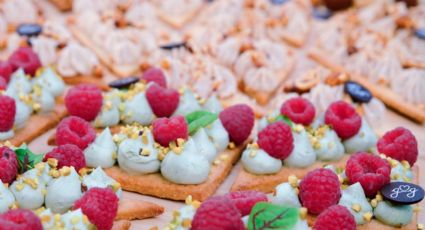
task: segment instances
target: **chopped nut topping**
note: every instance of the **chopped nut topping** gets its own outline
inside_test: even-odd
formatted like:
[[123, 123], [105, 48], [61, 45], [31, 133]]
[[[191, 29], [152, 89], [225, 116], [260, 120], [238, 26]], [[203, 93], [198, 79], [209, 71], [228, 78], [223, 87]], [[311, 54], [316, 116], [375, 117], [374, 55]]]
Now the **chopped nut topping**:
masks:
[[353, 204], [351, 208], [356, 212], [360, 212], [361, 210], [361, 206], [358, 204]]
[[298, 186], [298, 179], [295, 175], [292, 175], [288, 176], [288, 182], [293, 188], [297, 188]]
[[308, 209], [304, 207], [303, 207], [299, 209], [299, 214], [301, 219], [305, 220], [307, 217]]
[[368, 221], [372, 221], [371, 220], [373, 216], [374, 215], [370, 212], [367, 212], [363, 214], [363, 218], [364, 220], [370, 222]]

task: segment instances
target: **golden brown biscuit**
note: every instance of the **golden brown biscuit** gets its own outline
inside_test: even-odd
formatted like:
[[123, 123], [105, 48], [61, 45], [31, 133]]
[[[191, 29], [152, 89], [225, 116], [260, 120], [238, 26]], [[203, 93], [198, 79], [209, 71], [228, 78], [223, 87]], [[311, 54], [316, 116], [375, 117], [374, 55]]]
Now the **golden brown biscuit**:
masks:
[[144, 219], [158, 216], [164, 212], [164, 208], [163, 207], [153, 203], [139, 200], [129, 199], [125, 199], [125, 198], [121, 200], [120, 201], [117, 214], [117, 215], [114, 220], [127, 220]]
[[[198, 185], [179, 185], [167, 180], [159, 173], [143, 175], [131, 175], [116, 166], [105, 170], [108, 175], [120, 183], [123, 189], [129, 191], [137, 192], [141, 194], [174, 200], [185, 200], [187, 196], [191, 195], [196, 200], [203, 201], [213, 194], [229, 173], [232, 168], [234, 163], [239, 159], [242, 147], [225, 151], [219, 154], [217, 164], [213, 164], [207, 181]], [[222, 155], [227, 155], [227, 157], [222, 157]]]
[[121, 220], [119, 221], [115, 221], [113, 225], [112, 230], [126, 230], [130, 229], [131, 225], [131, 221], [125, 220]]

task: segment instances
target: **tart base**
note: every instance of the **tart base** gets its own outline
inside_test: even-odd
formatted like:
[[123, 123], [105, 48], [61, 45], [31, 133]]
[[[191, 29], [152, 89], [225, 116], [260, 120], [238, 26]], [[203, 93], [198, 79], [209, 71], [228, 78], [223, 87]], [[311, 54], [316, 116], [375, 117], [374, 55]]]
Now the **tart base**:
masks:
[[115, 220], [127, 220], [144, 219], [158, 216], [164, 212], [164, 208], [163, 207], [153, 203], [139, 200], [129, 199], [125, 199], [125, 198], [120, 201], [117, 214], [115, 218]]
[[108, 85], [104, 82], [103, 83], [102, 78], [92, 76], [88, 76], [78, 75], [77, 76], [67, 77], [62, 77], [63, 81], [68, 85], [88, 84], [93, 84], [103, 91], [105, 91], [109, 90], [109, 89]]
[[230, 172], [234, 164], [239, 159], [242, 148], [240, 147], [234, 149], [225, 151], [219, 154], [218, 158], [222, 155], [227, 155], [228, 157], [226, 161], [221, 161], [217, 165], [213, 164], [207, 181], [198, 185], [180, 185], [167, 180], [159, 173], [143, 175], [131, 175], [116, 166], [104, 170], [108, 175], [120, 183], [123, 190], [135, 192], [146, 195], [173, 200], [183, 201], [190, 195], [196, 200], [202, 201], [206, 200], [209, 196], [213, 195], [219, 186]]
[[131, 225], [131, 221], [125, 220], [121, 220], [119, 221], [115, 221], [112, 227], [112, 230], [126, 230], [130, 229]]
[[[408, 103], [398, 95], [387, 87], [381, 86], [377, 84], [373, 84], [365, 78], [361, 76], [350, 74], [350, 78], [356, 81], [371, 91], [374, 96], [378, 98], [385, 103], [385, 104], [401, 114], [402, 114], [420, 123], [425, 123], [425, 111], [419, 107], [412, 104]], [[320, 51], [316, 49], [309, 50], [308, 56], [317, 62], [326, 67], [334, 71], [338, 72], [349, 73], [346, 69], [339, 65], [334, 63], [330, 60]]]

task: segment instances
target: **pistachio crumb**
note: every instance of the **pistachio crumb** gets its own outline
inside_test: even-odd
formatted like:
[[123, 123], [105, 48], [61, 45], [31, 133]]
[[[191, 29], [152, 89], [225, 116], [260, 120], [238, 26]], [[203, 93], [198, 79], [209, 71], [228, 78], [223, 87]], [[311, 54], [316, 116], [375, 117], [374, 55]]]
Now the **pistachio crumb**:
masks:
[[357, 213], [361, 211], [361, 206], [358, 204], [353, 204], [351, 208], [356, 212], [357, 212]]
[[367, 212], [363, 214], [363, 218], [364, 220], [370, 222], [368, 221], [372, 221], [371, 220], [373, 216], [374, 215], [370, 212]]
[[304, 207], [301, 207], [299, 210], [299, 214], [300, 218], [304, 220], [305, 219], [307, 218], [308, 209]]

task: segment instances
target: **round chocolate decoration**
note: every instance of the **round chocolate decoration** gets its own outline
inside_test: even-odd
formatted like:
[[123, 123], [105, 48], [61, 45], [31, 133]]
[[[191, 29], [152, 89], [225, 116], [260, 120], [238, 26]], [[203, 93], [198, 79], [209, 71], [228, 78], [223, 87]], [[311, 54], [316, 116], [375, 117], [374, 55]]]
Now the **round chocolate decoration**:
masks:
[[372, 99], [372, 95], [370, 91], [361, 85], [356, 82], [352, 81], [347, 81], [344, 86], [344, 90], [351, 98], [354, 102], [363, 103], [367, 103]]
[[21, 24], [21, 25], [17, 27], [17, 33], [21, 36], [26, 36], [28, 37], [37, 36], [42, 32], [42, 28], [41, 26], [37, 24], [32, 24], [33, 23], [29, 24]]
[[290, 0], [270, 0], [271, 3], [275, 5], [279, 5], [283, 4], [288, 1]]
[[329, 9], [333, 11], [336, 11], [346, 9], [352, 6], [353, 2], [353, 0], [324, 0], [324, 5]]
[[116, 80], [113, 81], [108, 84], [110, 88], [116, 88], [118, 89], [127, 88], [131, 85], [136, 83], [139, 82], [140, 79], [137, 77], [131, 76], [133, 77], [129, 77]]
[[173, 49], [186, 47], [186, 42], [178, 42], [176, 43], [172, 43], [160, 46], [161, 49], [167, 50], [171, 50]]
[[386, 185], [381, 189], [381, 193], [382, 195], [385, 199], [397, 204], [405, 205], [414, 204], [419, 202], [423, 200], [425, 193], [423, 188], [415, 184], [405, 182], [401, 182], [397, 181], [399, 182], [392, 182]]
[[423, 40], [425, 40], [425, 28], [417, 28], [415, 31], [415, 36]]
[[329, 19], [332, 15], [332, 12], [325, 7], [314, 7], [312, 13], [313, 17], [317, 19], [325, 20]]

